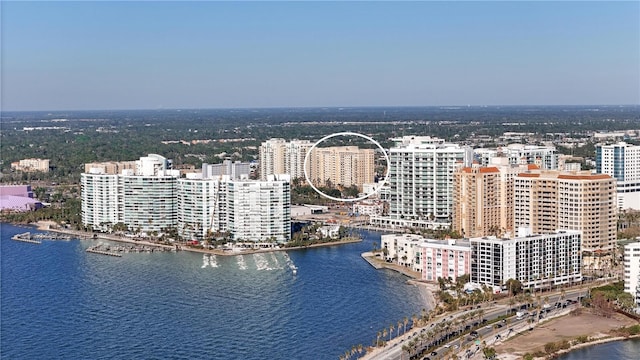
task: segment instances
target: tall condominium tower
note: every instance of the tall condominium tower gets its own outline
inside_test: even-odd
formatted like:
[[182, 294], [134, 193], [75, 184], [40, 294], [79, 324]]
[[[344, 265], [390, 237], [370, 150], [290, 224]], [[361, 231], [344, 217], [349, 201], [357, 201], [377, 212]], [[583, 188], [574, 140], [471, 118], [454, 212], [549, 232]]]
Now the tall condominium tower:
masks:
[[261, 180], [266, 180], [270, 175], [285, 174], [289, 174], [291, 179], [304, 178], [304, 162], [306, 154], [313, 145], [309, 140], [292, 140], [288, 142], [280, 138], [273, 138], [262, 143], [259, 150], [260, 168]]
[[113, 225], [120, 223], [127, 225], [129, 229], [144, 232], [164, 232], [167, 228], [175, 226], [177, 222], [176, 187], [179, 171], [171, 169], [171, 161], [159, 155], [150, 154], [135, 161], [135, 170], [130, 168], [117, 175], [104, 174], [110, 169], [98, 166], [89, 167], [91, 173], [82, 173], [81, 180], [82, 215], [83, 224], [99, 231], [109, 231]]
[[611, 175], [617, 182], [617, 205], [619, 209], [626, 209], [630, 208], [640, 210], [640, 146], [628, 144], [624, 142], [608, 145], [597, 145], [596, 150], [596, 169], [597, 173]]
[[594, 175], [587, 172], [567, 172], [536, 170], [532, 170], [519, 174], [514, 181], [514, 229], [528, 228], [531, 233], [538, 234], [552, 233], [558, 229], [569, 230], [577, 230], [582, 232], [582, 250], [588, 252], [610, 252], [616, 245], [617, 212], [616, 201], [616, 186], [615, 179], [603, 174]]
[[228, 182], [226, 195], [227, 199], [227, 227], [236, 241], [270, 241], [287, 242], [291, 237], [291, 222], [290, 177], [286, 175], [273, 175], [264, 181], [247, 181], [237, 180]]
[[508, 158], [493, 158], [491, 166], [483, 167], [475, 165], [471, 167], [463, 167], [454, 173], [453, 200], [452, 229], [466, 237], [480, 237], [488, 235], [514, 237], [513, 202], [513, 183], [515, 176], [530, 169], [537, 169], [537, 165], [510, 165]]
[[[446, 143], [440, 138], [406, 136], [395, 140], [397, 144], [390, 149], [390, 214], [388, 223], [393, 226], [426, 227], [433, 227], [433, 223], [439, 223], [445, 226], [449, 226], [453, 203], [453, 173], [457, 168], [471, 165], [473, 153], [471, 149], [454, 144]], [[374, 219], [373, 223], [383, 219]]]
[[310, 154], [308, 162], [310, 180], [317, 186], [324, 186], [328, 185], [349, 187], [356, 185], [361, 191], [363, 183], [373, 183], [375, 174], [374, 163], [374, 149], [360, 149], [355, 146], [339, 147], [315, 148]]

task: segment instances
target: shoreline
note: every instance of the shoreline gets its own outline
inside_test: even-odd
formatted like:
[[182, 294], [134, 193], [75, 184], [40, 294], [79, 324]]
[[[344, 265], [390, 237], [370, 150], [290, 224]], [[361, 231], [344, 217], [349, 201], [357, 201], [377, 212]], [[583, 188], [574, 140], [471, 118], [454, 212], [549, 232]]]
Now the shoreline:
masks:
[[612, 337], [595, 339], [592, 341], [584, 343], [574, 345], [568, 349], [564, 349], [559, 351], [553, 355], [552, 354], [553, 358], [557, 358], [570, 353], [573, 351], [598, 345], [614, 342], [621, 342], [629, 340], [640, 339], [640, 334], [636, 335], [631, 335], [627, 337], [623, 336], [616, 336]]
[[[608, 318], [597, 315], [588, 310], [584, 309], [581, 314], [572, 316], [570, 312], [554, 316], [545, 321], [535, 325], [533, 331], [517, 331], [510, 337], [505, 339], [494, 345], [500, 358], [508, 360], [522, 359], [525, 354], [538, 355], [535, 359], [556, 359], [573, 351], [597, 345], [611, 342], [622, 341], [629, 339], [640, 338], [640, 334], [627, 336], [615, 334], [615, 330], [621, 328], [635, 325], [639, 323], [621, 314]], [[570, 347], [566, 349], [559, 349], [552, 353], [547, 353], [544, 348], [546, 344], [553, 343], [557, 344], [565, 341], [570, 342]], [[587, 342], [577, 342], [579, 337], [586, 337]]]
[[153, 246], [192, 252], [225, 256], [248, 255], [258, 253], [264, 253], [280, 251], [301, 250], [311, 248], [335, 246], [352, 243], [361, 242], [362, 238], [350, 238], [323, 243], [313, 244], [306, 246], [285, 247], [273, 248], [248, 249], [240, 251], [228, 251], [216, 249], [200, 249], [176, 244], [172, 245], [160, 244], [143, 240], [133, 240], [122, 236], [100, 233], [93, 233], [79, 230], [63, 229], [51, 226], [58, 226], [55, 222], [45, 221], [39, 221], [28, 225], [35, 226], [37, 230], [56, 232], [75, 236], [82, 240], [88, 240], [99, 239], [117, 242]]

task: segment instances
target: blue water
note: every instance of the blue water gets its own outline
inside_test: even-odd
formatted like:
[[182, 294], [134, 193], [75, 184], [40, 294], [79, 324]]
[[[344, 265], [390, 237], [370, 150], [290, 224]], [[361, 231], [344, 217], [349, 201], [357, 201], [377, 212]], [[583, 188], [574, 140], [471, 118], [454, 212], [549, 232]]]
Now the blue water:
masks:
[[640, 359], [640, 339], [631, 339], [629, 340], [614, 342], [596, 345], [573, 351], [558, 358], [558, 360], [598, 360], [602, 359], [619, 360], [636, 360]]
[[[90, 240], [46, 241], [39, 245], [10, 240], [11, 235], [33, 229], [1, 224], [1, 268], [0, 358], [7, 359], [335, 359], [356, 344], [371, 345], [380, 329], [419, 312], [425, 305], [417, 288], [407, 284], [405, 276], [386, 270], [376, 270], [360, 258], [360, 253], [371, 250], [374, 241], [379, 241], [379, 234], [366, 232], [362, 243], [287, 252], [299, 271], [295, 277], [287, 266], [284, 253], [217, 257], [218, 267], [203, 267], [203, 255], [189, 252], [125, 254], [119, 258], [88, 253], [84, 250], [95, 242]], [[238, 260], [243, 260], [247, 270], [242, 270]]]

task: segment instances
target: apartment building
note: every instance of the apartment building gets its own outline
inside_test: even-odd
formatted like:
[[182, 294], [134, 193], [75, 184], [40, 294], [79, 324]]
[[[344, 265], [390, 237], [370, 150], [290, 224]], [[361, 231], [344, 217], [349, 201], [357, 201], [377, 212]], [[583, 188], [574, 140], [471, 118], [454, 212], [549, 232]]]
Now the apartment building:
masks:
[[125, 161], [115, 162], [111, 161], [109, 162], [102, 162], [86, 163], [84, 166], [84, 173], [89, 174], [93, 174], [116, 175], [121, 174], [124, 170], [129, 170], [136, 171], [136, 161]]
[[38, 171], [41, 172], [45, 172], [45, 173], [49, 172], [50, 160], [48, 159], [31, 158], [29, 159], [23, 159], [16, 162], [11, 162], [11, 168], [17, 171], [32, 172]]
[[290, 179], [289, 175], [283, 174], [281, 175], [273, 175], [262, 181], [232, 180], [227, 183], [227, 228], [231, 233], [234, 240], [247, 241], [270, 241], [285, 242], [291, 239], [291, 216]]
[[422, 236], [414, 234], [389, 234], [381, 236], [381, 248], [385, 253], [384, 257], [385, 261], [395, 263], [402, 266], [408, 267], [415, 271], [422, 271], [421, 251], [419, 245], [427, 240]]
[[637, 305], [640, 306], [640, 242], [634, 242], [624, 246], [624, 291], [631, 294], [634, 298]]
[[559, 285], [577, 283], [582, 280], [581, 267], [581, 236], [580, 231], [566, 231], [558, 231], [552, 234], [528, 235], [511, 239], [499, 238], [494, 236], [473, 238], [469, 239], [471, 248], [471, 282], [481, 284], [500, 286], [510, 279], [520, 280], [524, 288], [533, 289], [548, 288]]
[[227, 176], [231, 179], [248, 179], [251, 172], [251, 164], [247, 162], [243, 162], [237, 161], [234, 162], [226, 158], [222, 163], [218, 164], [214, 164], [202, 163], [202, 178], [207, 179], [215, 177]]
[[316, 148], [311, 151], [308, 162], [309, 178], [315, 186], [330, 186], [334, 187], [339, 186], [345, 187], [356, 186], [362, 191], [364, 183], [373, 183], [375, 175], [375, 165], [374, 161], [375, 151], [372, 149], [360, 149], [355, 146], [343, 146], [337, 147]]
[[493, 157], [503, 157], [507, 158], [510, 164], [517, 165], [527, 165], [531, 164], [536, 165], [540, 168], [550, 170], [558, 169], [559, 161], [559, 156], [555, 147], [551, 146], [545, 146], [518, 144], [509, 144], [509, 145], [492, 149], [475, 149], [474, 152], [477, 159], [482, 166], [490, 166]]
[[385, 253], [385, 261], [394, 263], [410, 268], [415, 271], [422, 273], [421, 280], [430, 281], [437, 281], [438, 277], [447, 278], [451, 277], [455, 281], [457, 277], [470, 273], [470, 246], [468, 242], [452, 240], [439, 240], [429, 239], [419, 235], [411, 234], [390, 234], [381, 236], [381, 247]]
[[577, 230], [582, 232], [582, 250], [591, 253], [610, 252], [616, 245], [617, 217], [616, 194], [616, 180], [605, 174], [591, 174], [587, 172], [567, 172], [536, 170], [532, 170], [519, 174], [514, 181], [514, 228], [527, 228], [532, 233], [544, 234], [553, 232], [557, 229]]
[[469, 242], [465, 241], [452, 240], [428, 240], [419, 245], [421, 257], [416, 259], [421, 262], [418, 264], [421, 268], [422, 280], [429, 281], [436, 281], [440, 278], [450, 278], [454, 283], [459, 276], [470, 274], [471, 250]]
[[314, 144], [307, 140], [295, 140], [287, 141], [281, 138], [273, 138], [262, 143], [259, 150], [260, 180], [267, 180], [270, 175], [285, 174], [289, 174], [292, 179], [304, 178], [304, 163], [306, 155]]
[[600, 174], [606, 174], [614, 178], [617, 183], [617, 205], [619, 209], [630, 209], [640, 210], [640, 146], [628, 144], [624, 142], [620, 142], [615, 144], [605, 145], [601, 144], [596, 146], [596, 172]]
[[390, 162], [389, 191], [390, 212], [388, 217], [373, 217], [371, 221], [373, 225], [391, 227], [437, 228], [449, 227], [453, 208], [453, 185], [454, 171], [461, 167], [470, 166], [473, 158], [472, 149], [454, 144], [446, 143], [441, 139], [424, 136], [407, 136], [393, 140], [397, 143], [389, 151]]
[[180, 171], [171, 169], [171, 161], [157, 154], [150, 154], [135, 161], [135, 170], [131, 168], [122, 170], [120, 174], [106, 174], [115, 168], [96, 166], [88, 166], [90, 172], [81, 174], [82, 221], [85, 226], [91, 226], [94, 230], [103, 231], [110, 231], [113, 225], [120, 223], [127, 225], [129, 229], [147, 233], [156, 232], [160, 233], [177, 224], [176, 186]]
[[513, 224], [513, 181], [517, 175], [530, 169], [537, 169], [537, 165], [520, 165], [510, 164], [509, 159], [502, 157], [494, 157], [490, 166], [484, 167], [475, 164], [470, 167], [462, 167], [454, 173], [453, 196], [452, 229], [467, 237], [478, 237], [491, 235], [513, 237], [514, 233]]

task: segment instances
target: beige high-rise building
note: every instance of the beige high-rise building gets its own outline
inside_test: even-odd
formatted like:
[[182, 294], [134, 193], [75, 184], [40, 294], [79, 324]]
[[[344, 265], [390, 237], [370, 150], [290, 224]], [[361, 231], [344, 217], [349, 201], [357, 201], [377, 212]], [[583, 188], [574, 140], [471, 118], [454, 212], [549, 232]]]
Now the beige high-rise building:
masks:
[[557, 230], [577, 230], [582, 232], [582, 250], [586, 252], [608, 252], [616, 247], [617, 208], [616, 201], [616, 180], [608, 175], [600, 174], [592, 174], [588, 171], [580, 172], [565, 172], [545, 170], [533, 170], [519, 174], [514, 180], [514, 229], [527, 228], [529, 233], [538, 234], [546, 234], [553, 233]]
[[500, 236], [509, 237], [514, 237], [513, 220], [513, 181], [515, 176], [530, 169], [537, 169], [537, 165], [518, 165], [510, 164], [508, 158], [492, 158], [490, 167], [481, 167], [477, 165], [470, 167], [463, 167], [454, 173], [453, 192], [452, 229], [466, 237]]
[[375, 172], [374, 155], [374, 149], [360, 149], [355, 146], [345, 146], [339, 147], [315, 148], [310, 154], [308, 163], [309, 177], [315, 186], [338, 186], [349, 187], [355, 184], [361, 191], [363, 183], [370, 183], [374, 181]]
[[314, 144], [307, 140], [292, 140], [288, 142], [280, 138], [273, 138], [262, 143], [259, 150], [260, 168], [261, 180], [265, 180], [271, 176], [269, 175], [289, 174], [292, 179], [304, 178], [304, 162], [306, 154]]

